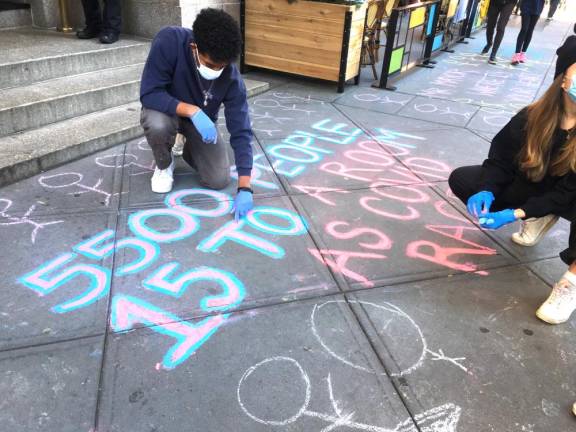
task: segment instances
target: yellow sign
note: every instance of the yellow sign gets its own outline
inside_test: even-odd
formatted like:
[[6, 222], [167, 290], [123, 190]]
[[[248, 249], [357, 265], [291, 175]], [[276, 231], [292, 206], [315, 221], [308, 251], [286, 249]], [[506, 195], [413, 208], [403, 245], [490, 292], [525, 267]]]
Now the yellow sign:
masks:
[[413, 28], [423, 24], [425, 20], [426, 11], [426, 7], [419, 7], [421, 8], [414, 9], [410, 15], [409, 28]]

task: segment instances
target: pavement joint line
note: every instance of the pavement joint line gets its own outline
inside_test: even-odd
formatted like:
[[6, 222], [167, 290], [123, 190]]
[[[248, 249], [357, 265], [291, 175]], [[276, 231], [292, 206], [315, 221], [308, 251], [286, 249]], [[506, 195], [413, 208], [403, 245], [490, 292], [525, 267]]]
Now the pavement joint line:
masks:
[[[422, 432], [422, 431], [415, 419], [416, 415], [411, 408], [408, 400], [404, 395], [397, 382], [393, 377], [390, 371], [381, 355], [361, 320], [357, 311], [353, 308], [347, 295], [344, 295], [346, 305], [347, 305], [352, 315], [356, 321], [368, 344], [368, 345], [383, 369], [384, 370], [390, 384], [394, 389], [398, 398], [411, 419], [415, 428], [418, 432]], [[360, 307], [369, 321], [371, 322], [370, 318], [361, 304]], [[381, 343], [389, 353], [389, 350], [385, 343]], [[353, 336], [354, 338], [354, 333], [352, 331]]]
[[36, 343], [32, 344], [25, 344], [7, 348], [0, 348], [0, 354], [8, 353], [21, 350], [39, 348], [54, 345], [68, 343], [77, 341], [81, 341], [87, 339], [95, 338], [104, 336], [104, 332], [100, 332], [76, 337], [65, 338], [43, 342]]
[[[108, 347], [108, 340], [110, 333], [108, 330], [110, 321], [111, 311], [111, 307], [113, 296], [115, 279], [111, 277], [109, 292], [107, 300], [105, 319], [105, 327], [106, 331], [102, 341], [102, 354], [100, 364], [98, 371], [98, 385], [96, 389], [96, 399], [93, 423], [95, 432], [99, 426], [100, 411], [104, 387], [104, 369], [106, 364]], [[121, 164], [119, 170], [114, 170], [114, 176], [113, 187], [118, 186], [119, 191], [118, 202], [118, 207], [120, 207], [122, 202], [122, 195], [124, 184], [123, 180], [124, 176], [127, 145], [125, 143], [122, 148]], [[110, 258], [110, 267], [112, 271], [116, 268], [117, 253], [113, 253]], [[118, 211], [114, 223], [114, 232], [117, 232], [120, 222], [121, 216]], [[116, 246], [118, 241], [118, 236], [114, 235], [113, 245], [113, 250], [116, 250]]]
[[[473, 273], [467, 272], [457, 272], [453, 274], [432, 276], [406, 281], [387, 283], [370, 287], [350, 287], [343, 291], [335, 292], [331, 292], [324, 294], [317, 294], [313, 296], [255, 305], [248, 307], [231, 310], [231, 314], [239, 314], [249, 312], [255, 310], [264, 310], [270, 308], [279, 308], [290, 305], [301, 303], [309, 303], [315, 300], [321, 300], [334, 297], [341, 297], [342, 295], [359, 293], [390, 288], [396, 288], [403, 285], [446, 279], [471, 277]], [[132, 329], [118, 332], [107, 330], [103, 332], [98, 332], [76, 337], [65, 338], [44, 342], [20, 345], [7, 348], [0, 348], [0, 354], [19, 350], [52, 345], [76, 341], [104, 336], [106, 332], [110, 335], [117, 335], [126, 334], [135, 331], [157, 327], [159, 325], [146, 325], [144, 326], [137, 326]], [[548, 286], [547, 282], [530, 268], [528, 265], [549, 260], [552, 258], [541, 258], [528, 262], [500, 264], [490, 268], [490, 270], [502, 270], [508, 268], [524, 268], [535, 274]], [[217, 313], [204, 314], [179, 320], [161, 323], [162, 325], [181, 322], [191, 322], [217, 314]]]

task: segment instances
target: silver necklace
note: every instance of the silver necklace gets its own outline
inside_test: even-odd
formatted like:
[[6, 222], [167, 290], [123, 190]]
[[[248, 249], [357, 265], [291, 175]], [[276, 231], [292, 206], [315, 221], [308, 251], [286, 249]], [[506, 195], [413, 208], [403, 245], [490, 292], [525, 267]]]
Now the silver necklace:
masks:
[[207, 89], [203, 86], [201, 78], [199, 74], [198, 69], [199, 58], [197, 58], [197, 62], [195, 71], [197, 78], [197, 80], [204, 96], [203, 106], [206, 107], [208, 104], [208, 100], [212, 99], [213, 97], [211, 91], [215, 81], [216, 80], [212, 80], [210, 85], [208, 89]]

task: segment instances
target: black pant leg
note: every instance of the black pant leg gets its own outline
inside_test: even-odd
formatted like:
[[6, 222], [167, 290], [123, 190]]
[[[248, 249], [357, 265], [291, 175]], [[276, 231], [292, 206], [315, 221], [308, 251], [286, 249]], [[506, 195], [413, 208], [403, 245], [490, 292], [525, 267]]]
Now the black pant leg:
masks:
[[105, 0], [103, 21], [104, 19], [103, 30], [113, 32], [117, 34], [121, 33], [121, 0]]
[[453, 193], [457, 197], [465, 204], [467, 204], [468, 199], [473, 195], [479, 191], [479, 184], [483, 171], [483, 167], [479, 165], [475, 166], [466, 166], [455, 169], [450, 175], [448, 180], [449, 186]]
[[496, 35], [493, 48], [492, 49], [492, 56], [496, 56], [496, 54], [503, 39], [504, 33], [510, 17], [512, 13], [514, 7], [514, 3], [511, 3], [504, 6], [500, 12], [497, 26]]
[[495, 2], [491, 2], [487, 14], [487, 19], [486, 36], [487, 44], [492, 46], [493, 41], [494, 31], [500, 11], [498, 7]]
[[86, 26], [91, 29], [99, 30], [102, 26], [102, 19], [100, 7], [99, 0], [82, 0], [83, 7], [85, 16]]
[[558, 7], [560, 0], [550, 0], [550, 6], [548, 14], [548, 18], [552, 18], [554, 15]]
[[539, 15], [531, 15], [530, 18], [529, 26], [525, 37], [522, 49], [522, 52], [526, 52], [530, 44], [534, 29], [539, 19]]
[[519, 33], [517, 38], [516, 49], [516, 53], [521, 53], [524, 42], [530, 23], [530, 16], [528, 15], [521, 15], [521, 29]]

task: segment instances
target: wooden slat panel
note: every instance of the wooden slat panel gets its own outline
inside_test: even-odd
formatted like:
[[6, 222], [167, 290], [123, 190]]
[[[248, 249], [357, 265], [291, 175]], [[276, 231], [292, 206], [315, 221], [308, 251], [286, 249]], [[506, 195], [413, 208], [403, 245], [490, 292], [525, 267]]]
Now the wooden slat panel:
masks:
[[340, 52], [334, 51], [329, 51], [313, 48], [302, 47], [281, 42], [266, 41], [259, 39], [253, 39], [247, 36], [246, 41], [246, 52], [256, 53], [274, 57], [281, 57], [287, 60], [292, 60], [310, 63], [329, 64], [335, 64], [339, 62]]
[[317, 64], [313, 64], [301, 62], [297, 62], [293, 60], [287, 60], [275, 57], [266, 56], [252, 53], [246, 53], [246, 63], [250, 65], [291, 73], [332, 81], [338, 81], [338, 66], [332, 67]]
[[246, 0], [245, 5], [247, 17], [253, 11], [259, 11], [274, 14], [288, 15], [306, 17], [313, 17], [339, 21], [343, 21], [345, 12], [352, 8], [348, 6], [317, 2], [311, 2], [299, 0], [291, 4], [286, 1], [270, 0]]
[[[335, 51], [340, 52], [342, 44], [342, 38], [321, 34], [299, 33], [289, 28], [278, 28], [273, 31], [264, 27], [252, 26], [246, 28], [245, 33], [246, 39], [259, 40], [282, 43], [313, 49], [320, 49], [328, 51]], [[253, 51], [250, 46], [246, 43], [246, 50]]]
[[245, 18], [246, 28], [253, 26], [265, 26], [273, 31], [277, 27], [295, 29], [293, 30], [311, 33], [321, 33], [327, 35], [340, 37], [343, 33], [344, 21], [328, 21], [324, 19], [319, 19], [311, 17], [300, 17], [285, 15], [275, 15], [267, 14], [255, 11], [251, 11]]

